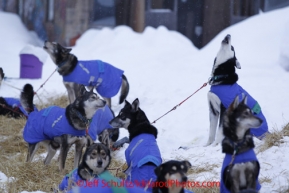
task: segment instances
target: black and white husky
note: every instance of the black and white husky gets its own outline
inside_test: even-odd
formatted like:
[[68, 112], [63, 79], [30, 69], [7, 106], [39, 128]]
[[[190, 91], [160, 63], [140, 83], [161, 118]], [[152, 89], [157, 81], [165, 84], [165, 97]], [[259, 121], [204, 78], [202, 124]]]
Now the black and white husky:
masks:
[[[71, 172], [63, 178], [62, 182], [59, 185], [59, 190], [66, 192], [73, 188], [73, 187], [81, 184], [83, 186], [89, 186], [89, 184], [85, 184], [88, 182], [92, 184], [96, 181], [100, 179], [101, 175], [106, 172], [107, 172], [107, 168], [111, 162], [111, 158], [110, 151], [108, 147], [101, 143], [93, 143], [93, 144], [89, 146], [86, 150], [84, 154], [81, 162], [78, 168], [76, 168]], [[82, 182], [84, 183], [79, 183]]]
[[120, 95], [119, 104], [123, 103], [127, 96], [129, 91], [129, 84], [127, 79], [123, 71], [105, 62], [98, 60], [83, 61], [79, 61], [77, 57], [69, 52], [73, 49], [66, 48], [55, 42], [46, 41], [43, 48], [48, 53], [55, 64], [57, 65], [59, 74], [63, 77], [64, 84], [67, 90], [70, 103], [74, 101], [77, 96], [81, 84], [92, 87], [95, 86], [98, 93], [101, 96], [106, 100], [109, 106], [111, 106], [111, 97], [115, 96], [121, 89]]
[[[191, 167], [191, 163], [188, 161], [183, 161], [171, 160], [162, 164], [155, 169], [155, 172], [157, 176], [157, 178], [156, 182], [154, 182], [155, 186], [153, 188], [153, 193], [194, 193], [190, 191], [185, 189], [184, 188], [184, 187], [187, 181], [187, 175], [186, 177], [189, 168]], [[166, 186], [160, 186], [161, 183], [166, 184]]]
[[225, 112], [223, 118], [223, 132], [225, 137], [222, 143], [222, 152], [226, 154], [224, 159], [222, 168], [221, 173], [221, 186], [220, 192], [225, 193], [238, 193], [242, 190], [246, 190], [251, 189], [258, 191], [261, 187], [258, 181], [258, 177], [260, 169], [259, 163], [255, 153], [253, 149], [254, 147], [253, 137], [250, 132], [250, 128], [256, 129], [262, 124], [262, 120], [253, 114], [252, 110], [246, 105], [247, 101], [247, 96], [239, 103], [239, 96], [237, 96], [230, 106]]
[[[222, 129], [222, 118], [226, 109], [227, 109], [237, 95], [241, 99], [244, 95], [248, 96], [248, 105], [254, 113], [257, 116], [263, 120], [262, 125], [257, 129], [251, 131], [254, 136], [260, 139], [263, 138], [268, 131], [268, 127], [266, 119], [262, 113], [261, 108], [258, 102], [245, 90], [241, 86], [237, 84], [238, 76], [235, 72], [235, 68], [241, 69], [241, 66], [236, 57], [234, 48], [231, 44], [231, 36], [227, 35], [221, 42], [221, 47], [214, 61], [214, 63], [211, 76], [209, 80], [209, 84], [211, 85], [210, 91], [208, 93], [209, 113], [210, 125], [210, 129], [209, 138], [206, 146], [212, 144], [216, 145], [221, 142], [223, 138]], [[216, 136], [217, 127], [219, 128]]]
[[127, 176], [127, 180], [134, 182], [143, 182], [147, 184], [156, 180], [156, 176], [154, 172], [155, 168], [161, 164], [162, 160], [160, 152], [156, 140], [158, 132], [156, 128], [152, 125], [150, 123], [143, 110], [139, 106], [139, 100], [135, 99], [132, 104], [126, 101], [124, 106], [116, 117], [110, 121], [110, 126], [118, 128], [124, 128], [128, 129], [130, 143], [128, 147], [125, 152], [126, 161], [129, 168], [126, 171]]
[[73, 143], [75, 145], [74, 168], [78, 166], [82, 153], [82, 148], [87, 144], [86, 131], [93, 116], [97, 110], [105, 106], [105, 101], [100, 99], [97, 95], [91, 91], [89, 92], [84, 89], [84, 92], [71, 104], [64, 108], [53, 106], [43, 109], [38, 112], [32, 110], [31, 105], [32, 107], [33, 96], [24, 94], [26, 89], [33, 89], [31, 85], [26, 84], [20, 97], [22, 106], [29, 112], [29, 116], [23, 131], [23, 138], [28, 144], [27, 162], [31, 162], [39, 145], [43, 145], [47, 147], [48, 154], [47, 155], [44, 162], [45, 165], [49, 164], [58, 149], [60, 149], [59, 162], [59, 170], [62, 172], [65, 167], [65, 163], [68, 152]]

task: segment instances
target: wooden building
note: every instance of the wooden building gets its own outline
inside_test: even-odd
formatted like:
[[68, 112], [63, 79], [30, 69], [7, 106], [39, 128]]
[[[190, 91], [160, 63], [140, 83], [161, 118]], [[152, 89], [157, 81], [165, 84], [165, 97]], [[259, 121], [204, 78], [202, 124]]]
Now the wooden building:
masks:
[[262, 11], [268, 11], [289, 5], [289, 0], [187, 0], [0, 0], [0, 10], [11, 12], [18, 14], [29, 30], [34, 30], [42, 40], [56, 41], [66, 46], [73, 46], [75, 42], [87, 29], [91, 28], [114, 27], [120, 25], [125, 25], [130, 26], [135, 32], [142, 32], [146, 26], [157, 27], [161, 25], [165, 26], [169, 29], [178, 31], [190, 39], [196, 47], [202, 48], [221, 31], [227, 27], [243, 20]]

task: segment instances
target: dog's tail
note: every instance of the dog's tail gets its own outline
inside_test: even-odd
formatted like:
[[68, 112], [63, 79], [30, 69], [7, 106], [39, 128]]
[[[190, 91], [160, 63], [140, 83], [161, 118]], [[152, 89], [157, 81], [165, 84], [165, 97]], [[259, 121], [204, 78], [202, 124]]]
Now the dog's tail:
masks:
[[34, 97], [34, 92], [33, 88], [31, 84], [27, 84], [25, 85], [24, 85], [22, 93], [21, 91], [20, 100], [21, 104], [28, 114], [32, 112], [33, 111], [34, 111], [33, 99]]
[[126, 98], [129, 92], [129, 84], [127, 79], [125, 75], [122, 75], [122, 83], [120, 96], [119, 100], [119, 104], [122, 104]]

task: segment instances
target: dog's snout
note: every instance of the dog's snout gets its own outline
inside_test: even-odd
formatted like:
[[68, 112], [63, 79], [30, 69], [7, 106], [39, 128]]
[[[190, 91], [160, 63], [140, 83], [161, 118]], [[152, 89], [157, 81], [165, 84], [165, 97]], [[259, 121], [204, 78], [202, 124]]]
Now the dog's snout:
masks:
[[182, 182], [186, 182], [187, 181], [187, 177], [185, 176], [182, 177]]
[[228, 44], [231, 38], [231, 35], [229, 34], [224, 38], [225, 39], [221, 42], [224, 43]]
[[100, 160], [97, 161], [98, 166], [101, 166], [103, 162]]

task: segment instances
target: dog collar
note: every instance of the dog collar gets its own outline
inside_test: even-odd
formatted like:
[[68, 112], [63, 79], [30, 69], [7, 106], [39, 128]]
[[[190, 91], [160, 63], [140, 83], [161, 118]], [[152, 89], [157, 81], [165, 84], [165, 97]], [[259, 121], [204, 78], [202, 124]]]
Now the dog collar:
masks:
[[98, 174], [93, 174], [93, 170], [87, 169], [88, 168], [84, 169], [94, 178], [98, 178], [99, 177]]
[[63, 61], [58, 65], [56, 66], [58, 66], [57, 69], [61, 68], [68, 60], [68, 58]]
[[90, 125], [90, 124], [92, 120], [93, 119], [87, 119], [85, 116], [81, 115], [82, 114], [78, 111], [74, 109], [73, 110], [79, 119], [81, 119], [87, 126]]
[[218, 75], [210, 77], [209, 78], [209, 82], [213, 82], [222, 78], [226, 78], [229, 76], [227, 75]]

